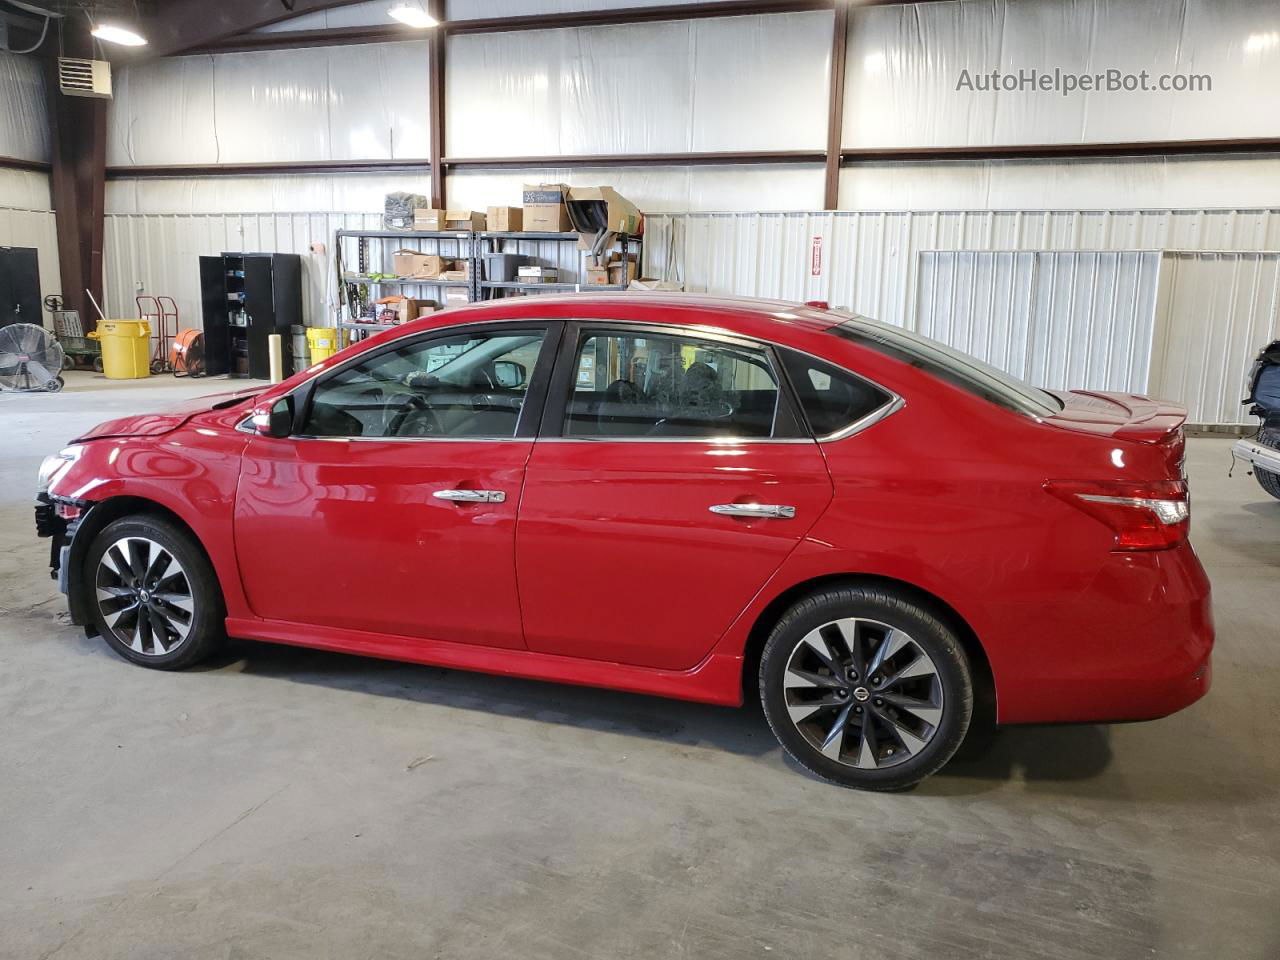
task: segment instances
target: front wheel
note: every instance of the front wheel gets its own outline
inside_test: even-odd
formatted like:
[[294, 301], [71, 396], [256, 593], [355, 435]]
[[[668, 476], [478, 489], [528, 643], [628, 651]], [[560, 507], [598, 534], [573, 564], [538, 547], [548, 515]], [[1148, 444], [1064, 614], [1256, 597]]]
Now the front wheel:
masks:
[[851, 787], [875, 790], [897, 790], [913, 785], [940, 769], [956, 753], [968, 729], [973, 711], [973, 683], [968, 661], [954, 632], [922, 606], [890, 590], [870, 587], [847, 587], [824, 590], [799, 602], [784, 615], [767, 639], [760, 665], [760, 691], [765, 714], [778, 740], [797, 763], [823, 779]]
[[138, 514], [111, 522], [98, 534], [88, 552], [85, 585], [95, 625], [110, 647], [127, 660], [150, 668], [175, 670], [185, 668], [208, 656], [223, 638], [224, 607], [220, 588], [207, 557], [185, 530], [162, 518]]

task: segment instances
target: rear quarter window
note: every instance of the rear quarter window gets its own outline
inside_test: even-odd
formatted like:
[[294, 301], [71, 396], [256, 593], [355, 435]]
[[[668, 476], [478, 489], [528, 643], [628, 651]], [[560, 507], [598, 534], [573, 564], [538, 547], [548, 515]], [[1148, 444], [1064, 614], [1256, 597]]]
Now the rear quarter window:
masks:
[[880, 387], [848, 371], [823, 361], [785, 348], [782, 352], [782, 360], [804, 414], [815, 436], [822, 438], [833, 436], [853, 426], [891, 401], [893, 397]]

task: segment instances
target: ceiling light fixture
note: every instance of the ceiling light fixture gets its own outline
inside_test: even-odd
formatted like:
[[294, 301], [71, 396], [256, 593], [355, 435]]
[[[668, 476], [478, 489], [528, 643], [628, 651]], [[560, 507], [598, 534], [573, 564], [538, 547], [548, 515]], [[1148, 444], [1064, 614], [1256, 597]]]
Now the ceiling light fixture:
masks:
[[100, 24], [92, 28], [91, 35], [96, 39], [125, 46], [135, 47], [146, 45], [148, 41], [142, 35], [131, 29], [117, 24]]
[[419, 3], [400, 3], [388, 9], [388, 15], [394, 19], [414, 29], [429, 29], [439, 25], [439, 21], [428, 13]]

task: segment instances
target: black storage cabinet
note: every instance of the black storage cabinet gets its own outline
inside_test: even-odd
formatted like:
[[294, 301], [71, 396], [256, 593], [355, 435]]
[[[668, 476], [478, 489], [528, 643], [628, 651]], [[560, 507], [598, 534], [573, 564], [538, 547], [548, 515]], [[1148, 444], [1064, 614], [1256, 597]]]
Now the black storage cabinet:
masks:
[[290, 326], [302, 323], [301, 290], [301, 257], [295, 254], [261, 253], [224, 253], [219, 256], [199, 257], [206, 365], [208, 375], [228, 374], [266, 380], [270, 377], [268, 337], [275, 332], [281, 336], [283, 369], [286, 373], [292, 369], [292, 339]]
[[0, 326], [20, 322], [43, 325], [42, 305], [37, 252], [36, 248], [8, 247], [0, 246]]

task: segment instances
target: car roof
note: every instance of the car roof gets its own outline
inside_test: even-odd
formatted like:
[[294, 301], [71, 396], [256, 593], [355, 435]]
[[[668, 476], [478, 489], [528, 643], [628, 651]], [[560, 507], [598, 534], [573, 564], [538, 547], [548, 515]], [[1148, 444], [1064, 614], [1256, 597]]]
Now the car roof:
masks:
[[582, 293], [511, 297], [448, 309], [412, 322], [401, 328], [404, 332], [499, 319], [563, 319], [608, 320], [677, 325], [713, 325], [730, 331], [767, 339], [787, 328], [817, 332], [827, 330], [845, 318], [828, 310], [787, 301], [673, 292]]

